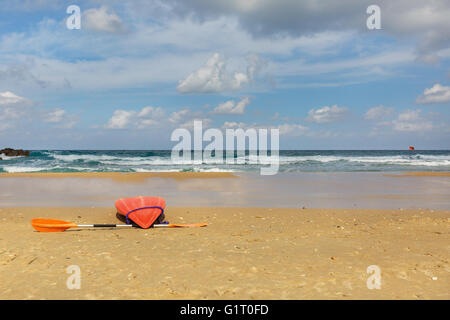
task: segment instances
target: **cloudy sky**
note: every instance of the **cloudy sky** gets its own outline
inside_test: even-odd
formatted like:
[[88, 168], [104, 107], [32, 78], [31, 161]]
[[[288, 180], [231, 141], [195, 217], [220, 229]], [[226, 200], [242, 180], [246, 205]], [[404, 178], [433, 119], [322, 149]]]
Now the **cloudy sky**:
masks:
[[[195, 119], [203, 120], [203, 126], [213, 128], [279, 128], [280, 146], [284, 149], [406, 149], [410, 144], [422, 149], [450, 149], [450, 9], [450, 1], [389, 0], [304, 0], [216, 0], [116, 1], [0, 0], [0, 147], [10, 146], [32, 149], [171, 149], [175, 143], [169, 140], [175, 128], [189, 128]], [[368, 30], [366, 8], [375, 4], [381, 8], [381, 29]], [[81, 29], [67, 29], [67, 7], [77, 5], [81, 10]]]

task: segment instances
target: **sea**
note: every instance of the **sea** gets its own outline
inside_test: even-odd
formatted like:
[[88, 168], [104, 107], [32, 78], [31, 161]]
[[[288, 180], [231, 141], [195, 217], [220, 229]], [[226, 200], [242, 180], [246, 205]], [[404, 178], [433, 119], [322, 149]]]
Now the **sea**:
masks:
[[[0, 154], [0, 172], [13, 173], [40, 172], [236, 172], [259, 171], [264, 164], [258, 163], [251, 156], [234, 154], [235, 162], [224, 161], [225, 154], [213, 154], [214, 158], [210, 158], [194, 162], [190, 161], [173, 163], [171, 156], [171, 150], [32, 150], [29, 157], [8, 157]], [[363, 172], [416, 171], [450, 171], [450, 150], [280, 150], [279, 155], [279, 172]]]

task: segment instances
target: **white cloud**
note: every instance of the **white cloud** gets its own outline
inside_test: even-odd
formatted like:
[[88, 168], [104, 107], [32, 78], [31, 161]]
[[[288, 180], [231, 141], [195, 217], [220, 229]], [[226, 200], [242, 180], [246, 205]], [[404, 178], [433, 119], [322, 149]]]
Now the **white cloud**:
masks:
[[7, 92], [0, 92], [0, 107], [15, 106], [30, 106], [32, 102], [28, 99], [19, 96], [9, 91], [5, 91]]
[[369, 120], [381, 120], [392, 115], [394, 111], [394, 109], [390, 107], [387, 107], [380, 105], [381, 106], [373, 107], [366, 112], [364, 116], [364, 119]]
[[193, 122], [197, 120], [202, 121], [205, 128], [211, 125], [212, 120], [204, 117], [201, 112], [193, 112], [188, 108], [186, 108], [170, 113], [167, 118], [167, 123], [161, 120], [165, 118], [166, 114], [162, 108], [148, 106], [139, 111], [129, 110], [115, 110], [112, 116], [104, 127], [107, 129], [143, 129], [154, 127], [160, 128], [175, 127], [191, 129], [193, 128]]
[[9, 91], [4, 92], [0, 92], [0, 121], [2, 121], [2, 125], [0, 126], [0, 130], [3, 130], [21, 126], [26, 122], [37, 120], [54, 125], [57, 128], [71, 129], [78, 121], [78, 116], [69, 114], [64, 110], [60, 108], [56, 108], [52, 110], [42, 110], [37, 109], [32, 101], [26, 98], [17, 95]]
[[171, 113], [168, 119], [171, 124], [180, 128], [185, 128], [189, 130], [193, 130], [194, 121], [202, 121], [203, 128], [206, 128], [210, 126], [212, 122], [212, 120], [203, 116], [202, 112], [193, 112], [188, 108], [184, 108], [182, 109]]
[[159, 107], [155, 108], [155, 107], [148, 106], [146, 107], [145, 107], [139, 112], [138, 117], [142, 119], [149, 118], [154, 118], [158, 119], [163, 117], [164, 115], [165, 114], [163, 109]]
[[229, 121], [231, 122], [226, 121], [222, 126], [223, 129], [237, 129], [239, 128], [243, 129], [247, 127], [247, 126], [248, 125], [243, 122], [239, 122]]
[[126, 31], [126, 28], [123, 23], [119, 16], [112, 10], [105, 6], [101, 6], [101, 7], [97, 9], [95, 8], [84, 11], [83, 14], [84, 21], [83, 22], [83, 26], [90, 30], [98, 32], [117, 33], [122, 33]]
[[279, 113], [277, 111], [273, 116], [268, 119], [274, 121], [275, 121], [279, 119], [280, 117]]
[[124, 129], [131, 123], [132, 119], [136, 117], [136, 112], [134, 111], [119, 110], [115, 110], [112, 117], [110, 119], [106, 125], [105, 128], [110, 129]]
[[203, 129], [211, 127], [212, 121], [211, 119], [203, 117], [195, 117], [178, 125], [179, 128], [184, 128], [189, 130], [193, 130], [194, 126], [194, 121], [201, 121], [202, 123], [202, 127]]
[[450, 14], [450, 7], [447, 0], [437, 0], [426, 2], [419, 0], [413, 0], [391, 1], [386, 0], [385, 9], [383, 12], [384, 16], [384, 24], [383, 29], [397, 36], [407, 38], [414, 37], [417, 41], [417, 50], [419, 54], [419, 60], [430, 63], [437, 63], [439, 58], [439, 51], [449, 47], [450, 43], [450, 34], [448, 31], [450, 28], [450, 21], [448, 18]]
[[153, 107], [149, 106], [144, 108], [140, 111], [115, 110], [112, 116], [104, 127], [108, 129], [126, 129], [131, 127], [139, 129], [147, 128], [153, 126], [160, 126], [161, 124], [160, 120], [165, 114], [162, 108], [158, 107]]
[[56, 128], [67, 129], [72, 129], [78, 122], [78, 117], [71, 115], [72, 116], [68, 116], [64, 121], [64, 122], [59, 123], [56, 127]]
[[401, 121], [416, 121], [420, 120], [420, 116], [421, 110], [419, 109], [415, 110], [408, 110], [398, 115], [398, 120]]
[[178, 124], [188, 118], [191, 112], [189, 109], [190, 108], [185, 108], [178, 111], [173, 112], [168, 119], [171, 123]]
[[313, 63], [304, 61], [306, 60], [293, 59], [285, 61], [271, 61], [266, 69], [272, 74], [283, 76], [308, 76], [324, 74], [338, 74], [353, 78], [359, 79], [363, 76], [369, 76], [373, 77], [374, 75], [383, 76], [385, 72], [380, 72], [380, 68], [395, 68], [404, 64], [414, 62], [416, 56], [412, 53], [410, 49], [395, 49], [372, 53], [358, 57], [345, 58], [331, 61], [324, 60]]
[[[22, 81], [24, 74], [22, 73], [13, 78], [2, 75], [2, 70], [0, 65], [0, 86], [7, 87], [14, 86], [21, 89], [28, 88], [35, 88], [38, 80], [43, 86], [52, 89], [58, 89], [70, 87], [75, 90], [91, 90], [150, 86], [155, 83], [175, 83], [184, 74], [189, 72], [205, 58], [205, 54], [194, 54], [188, 57], [184, 54], [172, 54], [168, 53], [161, 56], [143, 57], [111, 57], [94, 60], [81, 60], [67, 61], [55, 58], [43, 58], [31, 55], [22, 55], [2, 57], [0, 53], [0, 60], [7, 64], [16, 64], [25, 67], [28, 74], [39, 75], [33, 82], [30, 78]], [[116, 75], [120, 69], [120, 77]], [[1, 39], [0, 41], [0, 50], [1, 52]]]
[[406, 122], [398, 121], [394, 120], [393, 125], [394, 123], [394, 130], [399, 131], [408, 132], [427, 131], [432, 130], [433, 126], [431, 121], [423, 122]]
[[0, 130], [5, 130], [11, 128], [15, 126], [15, 121], [22, 118], [27, 118], [29, 115], [29, 110], [33, 103], [28, 99], [19, 96], [9, 91], [4, 92], [0, 92], [0, 119], [1, 123]]
[[8, 5], [3, 8], [5, 11], [10, 10], [16, 10], [20, 11], [31, 12], [35, 10], [42, 10], [43, 8], [47, 9], [52, 8], [50, 9], [63, 8], [64, 4], [59, 1], [51, 0], [9, 0]]
[[[257, 37], [285, 34], [299, 36], [327, 31], [357, 30], [362, 33], [368, 32], [365, 21], [368, 17], [365, 13], [368, 6], [374, 4], [372, 0], [342, 0], [337, 3], [335, 0], [311, 1], [286, 0], [280, 1], [253, 0], [244, 2], [239, 0], [220, 1], [199, 0], [172, 0], [174, 11], [183, 16], [198, 16], [202, 20], [210, 20], [219, 17], [236, 17], [243, 28]], [[419, 54], [426, 55], [443, 48], [448, 48], [450, 41], [450, 35], [448, 31], [450, 27], [450, 7], [447, 0], [436, 0], [424, 2], [423, 0], [378, 0], [376, 4], [380, 6], [383, 32], [393, 35], [399, 38], [416, 40]]]
[[348, 111], [347, 107], [339, 107], [336, 105], [331, 106], [333, 107], [325, 106], [319, 109], [311, 109], [308, 113], [307, 120], [311, 122], [318, 123], [329, 123], [339, 121], [344, 118]]
[[49, 123], [58, 123], [62, 121], [63, 120], [66, 113], [66, 111], [62, 109], [57, 108], [53, 110], [46, 113], [43, 121]]
[[397, 119], [392, 122], [394, 130], [396, 131], [411, 132], [415, 132], [428, 131], [434, 128], [432, 121], [426, 120], [420, 114], [422, 110], [418, 109], [416, 110], [408, 110], [404, 112], [399, 114]]
[[[257, 88], [258, 85], [272, 88], [275, 82], [283, 83], [278, 77], [314, 75], [334, 73], [343, 78], [349, 72], [363, 71], [368, 73], [364, 80], [373, 82], [373, 75], [380, 76], [376, 69], [382, 69], [387, 72], [404, 64], [416, 61], [412, 49], [383, 48], [383, 52], [358, 52], [357, 57], [343, 58], [336, 56], [355, 39], [356, 33], [351, 31], [326, 31], [299, 36], [288, 34], [254, 37], [250, 34], [232, 17], [223, 17], [202, 21], [192, 18], [174, 18], [170, 13], [166, 16], [154, 17], [157, 23], [137, 20], [126, 37], [112, 37], [108, 34], [92, 34], [88, 32], [65, 32], [57, 22], [44, 24], [31, 34], [19, 33], [9, 33], [0, 38], [0, 60], [5, 67], [0, 67], [0, 86], [6, 83], [11, 90], [40, 86], [53, 89], [67, 88], [87, 90], [151, 86], [155, 83], [178, 83], [179, 92], [190, 93], [218, 92]], [[211, 52], [222, 52], [228, 60], [219, 59], [223, 64], [217, 77], [209, 80], [193, 72], [211, 57]], [[270, 80], [251, 85], [256, 77]], [[317, 57], [327, 54], [327, 62], [321, 62]], [[262, 59], [259, 55], [270, 56], [271, 61]], [[131, 10], [122, 13], [132, 15], [138, 14]], [[361, 80], [361, 76], [353, 75], [352, 79]], [[333, 80], [342, 86], [344, 81]], [[347, 78], [345, 83], [355, 83]], [[185, 75], [192, 75], [189, 82]], [[217, 34], [228, 34], [218, 38]], [[121, 76], [116, 77], [119, 69]], [[297, 59], [300, 53], [303, 59]], [[12, 81], [16, 87], [11, 87]]]
[[[409, 46], [409, 42], [383, 43], [374, 50], [372, 42], [361, 37], [357, 30], [365, 29], [365, 11], [369, 1], [342, 0], [338, 6], [333, 0], [312, 6], [300, 1], [283, 1], [283, 5], [258, 0], [252, 1], [252, 5], [243, 5], [231, 0], [220, 4], [209, 1], [183, 1], [174, 5], [166, 2], [145, 3], [138, 1], [123, 5], [116, 1], [109, 3], [121, 16], [104, 7], [86, 10], [84, 14], [83, 27], [108, 32], [121, 32], [125, 21], [133, 23], [126, 37], [112, 37], [108, 34], [94, 34], [87, 32], [67, 32], [58, 22], [41, 24], [30, 33], [9, 32], [0, 37], [0, 85], [14, 83], [17, 87], [3, 87], [12, 90], [22, 90], [30, 85], [55, 88], [60, 88], [69, 82], [73, 89], [95, 89], [150, 86], [156, 82], [162, 83], [171, 82], [176, 86], [179, 79], [184, 79], [207, 60], [206, 53], [219, 52], [231, 58], [225, 64], [229, 67], [239, 59], [239, 67], [229, 69], [227, 90], [245, 87], [252, 82], [253, 66], [243, 66], [243, 53], [255, 53], [270, 58], [273, 62], [267, 62], [267, 69], [278, 83], [285, 84], [281, 77], [327, 74], [334, 74], [331, 84], [342, 85], [374, 80], [373, 76], [398, 75], [397, 69], [407, 64], [416, 62], [417, 53]], [[438, 40], [449, 37], [448, 0], [437, 0], [430, 4], [417, 0], [385, 1], [381, 1], [383, 32], [390, 32], [407, 37], [424, 40], [425, 47], [448, 46], [448, 42]], [[212, 80], [199, 86], [180, 86], [180, 92], [216, 92], [221, 86], [215, 87]], [[431, 52], [418, 52], [429, 61], [436, 61], [436, 57], [443, 58], [440, 53], [443, 49], [436, 49]], [[304, 83], [296, 80], [296, 85], [327, 84], [323, 81], [306, 79]], [[325, 52], [327, 61], [319, 59]], [[365, 76], [357, 76], [357, 72], [366, 72]], [[116, 77], [118, 68], [122, 77]], [[20, 69], [25, 60], [26, 68]], [[183, 17], [173, 13], [178, 11]]]
[[137, 128], [140, 129], [148, 128], [154, 126], [158, 127], [162, 125], [161, 119], [164, 118], [165, 114], [164, 110], [162, 108], [158, 107], [147, 106], [142, 109], [137, 115], [135, 121]]
[[234, 100], [230, 100], [220, 104], [211, 112], [214, 114], [237, 114], [241, 115], [245, 113], [245, 108], [249, 103], [250, 105], [250, 99], [247, 97], [245, 97], [236, 103]]
[[212, 57], [208, 60], [204, 66], [189, 74], [186, 79], [180, 81], [177, 90], [182, 93], [213, 93], [229, 91], [233, 91], [241, 89], [250, 82], [250, 78], [248, 74], [240, 72], [236, 72], [232, 75], [227, 72], [225, 63], [219, 53], [214, 53]]
[[[296, 36], [285, 34], [275, 36], [255, 37], [245, 31], [234, 17], [217, 17], [203, 21], [190, 17], [183, 19], [173, 18], [165, 20], [162, 26], [156, 26], [152, 24], [140, 25], [136, 32], [130, 35], [130, 39], [125, 39], [127, 45], [135, 48], [151, 50], [156, 47], [165, 47], [169, 46], [187, 54], [192, 51], [205, 52], [220, 52], [229, 57], [250, 53], [247, 57], [247, 62], [251, 65], [253, 61], [251, 56], [256, 56], [251, 52], [263, 55], [268, 54], [275, 54], [287, 56], [295, 52], [300, 52], [315, 56], [326, 53], [328, 55], [355, 38], [355, 32], [349, 31], [329, 31], [301, 36]], [[217, 34], [226, 34], [226, 37], [218, 37]], [[264, 64], [264, 60], [259, 59], [258, 64]]]
[[447, 86], [443, 86], [438, 83], [437, 83], [431, 88], [427, 88], [425, 89], [423, 94], [417, 98], [416, 103], [423, 104], [439, 103], [443, 103], [450, 102], [450, 87]]
[[70, 129], [74, 127], [78, 122], [78, 116], [72, 114], [68, 114], [65, 110], [59, 108], [55, 108], [55, 109], [48, 111], [44, 111], [42, 115], [43, 122], [49, 123], [53, 124], [56, 128], [66, 129]]
[[437, 64], [440, 62], [440, 58], [438, 54], [434, 53], [430, 53], [426, 54], [423, 54], [418, 56], [417, 59], [418, 61], [423, 62], [429, 64]]
[[230, 122], [226, 121], [222, 126], [222, 129], [241, 129], [245, 130], [252, 129], [258, 130], [259, 129], [278, 129], [280, 134], [280, 135], [295, 136], [306, 135], [309, 131], [308, 127], [298, 124], [291, 124], [287, 123], [276, 126], [270, 125], [266, 126], [262, 125], [259, 125], [255, 123], [251, 124], [247, 124], [243, 122], [236, 122], [232, 121]]
[[283, 125], [279, 125], [278, 128], [280, 130], [280, 134], [283, 135], [297, 136], [305, 134], [308, 130], [308, 128], [299, 124], [281, 124]]

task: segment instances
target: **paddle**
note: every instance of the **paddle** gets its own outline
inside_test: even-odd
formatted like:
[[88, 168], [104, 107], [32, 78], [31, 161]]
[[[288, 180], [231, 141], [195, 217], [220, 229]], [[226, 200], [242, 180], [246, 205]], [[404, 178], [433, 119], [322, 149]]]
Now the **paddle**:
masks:
[[[120, 225], [114, 224], [92, 224], [80, 225], [70, 222], [60, 220], [52, 219], [36, 218], [38, 219], [32, 219], [31, 223], [34, 229], [40, 232], [61, 232], [66, 230], [70, 228], [100, 228], [133, 227], [137, 227], [137, 225], [131, 224], [124, 224]], [[207, 225], [207, 223], [198, 223], [196, 224], [154, 224], [153, 227], [156, 228], [182, 228], [199, 227], [203, 227]]]

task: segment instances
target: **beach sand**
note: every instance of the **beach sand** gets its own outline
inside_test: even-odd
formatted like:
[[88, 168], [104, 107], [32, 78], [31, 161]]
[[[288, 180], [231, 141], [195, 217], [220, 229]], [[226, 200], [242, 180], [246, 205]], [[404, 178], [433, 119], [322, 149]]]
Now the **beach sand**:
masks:
[[[123, 182], [128, 182], [144, 181], [150, 178], [171, 178], [179, 181], [183, 180], [199, 178], [204, 179], [213, 178], [232, 178], [237, 176], [231, 172], [148, 172], [143, 172], [139, 173], [131, 172], [33, 172], [31, 173], [0, 173], [0, 178], [50, 178], [103, 178]], [[401, 173], [384, 174], [384, 176], [393, 177], [422, 177], [427, 176], [450, 177], [450, 172], [399, 172]]]
[[[356, 173], [283, 175], [266, 177], [228, 173], [42, 173], [0, 174], [0, 262], [0, 299], [450, 299], [449, 257], [450, 235], [449, 187], [448, 174], [423, 173], [361, 174]], [[172, 223], [208, 222], [208, 227], [188, 229], [72, 229], [59, 233], [40, 233], [32, 230], [30, 219], [41, 217], [66, 220], [80, 224], [105, 223], [119, 223], [113, 203], [118, 196], [134, 195], [162, 195], [167, 199], [166, 218]], [[67, 267], [78, 266], [81, 272], [81, 288], [69, 290]], [[381, 289], [368, 289], [367, 282], [372, 275], [367, 272], [368, 267], [374, 265], [381, 271]], [[327, 209], [311, 209], [308, 203], [313, 197], [315, 205]], [[274, 203], [285, 204], [286, 208], [270, 208]], [[390, 176], [406, 176], [412, 179], [397, 179]], [[375, 205], [380, 209], [363, 209]]]
[[427, 176], [446, 177], [450, 177], [450, 172], [404, 172], [406, 173], [392, 174], [385, 174], [385, 176], [394, 177], [423, 177]]
[[[50, 208], [28, 207], [0, 208], [0, 299], [450, 299], [450, 267], [448, 259], [450, 240], [450, 210], [387, 210], [339, 209], [199, 208], [173, 207], [169, 205], [166, 211], [167, 220], [174, 223], [208, 222], [209, 226], [203, 228], [183, 229], [143, 229], [69, 230], [59, 233], [38, 233], [31, 228], [30, 219], [38, 217], [56, 218], [79, 223], [118, 223], [114, 207]], [[65, 270], [72, 265], [79, 265], [81, 273], [81, 289], [68, 290], [66, 282], [70, 275]], [[381, 288], [369, 290], [367, 286], [367, 267], [377, 265], [381, 271]]]
[[184, 173], [176, 172], [144, 172], [140, 173], [130, 172], [49, 172], [35, 172], [33, 173], [0, 173], [0, 178], [45, 178], [49, 179], [62, 178], [86, 178], [90, 179], [94, 178], [111, 179], [117, 182], [123, 182], [127, 183], [134, 182], [142, 182], [150, 178], [171, 178], [180, 181], [197, 178], [205, 179], [226, 178], [237, 177], [230, 172], [182, 172]]

